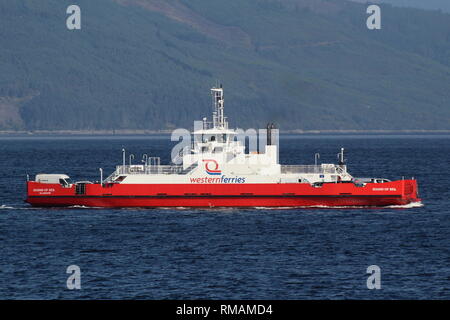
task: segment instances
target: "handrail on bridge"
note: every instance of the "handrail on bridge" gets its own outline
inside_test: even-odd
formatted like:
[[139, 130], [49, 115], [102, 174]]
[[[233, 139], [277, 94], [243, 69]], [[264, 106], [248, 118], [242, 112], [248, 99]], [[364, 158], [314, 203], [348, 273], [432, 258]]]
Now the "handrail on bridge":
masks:
[[336, 173], [336, 167], [334, 166], [331, 167], [319, 165], [281, 165], [281, 173], [285, 173], [283, 174], [290, 173], [327, 173], [332, 174]]

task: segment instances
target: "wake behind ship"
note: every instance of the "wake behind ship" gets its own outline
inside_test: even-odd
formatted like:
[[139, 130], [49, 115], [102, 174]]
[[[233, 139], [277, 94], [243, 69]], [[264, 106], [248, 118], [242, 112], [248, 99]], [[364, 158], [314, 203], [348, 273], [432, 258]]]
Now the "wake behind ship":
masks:
[[201, 127], [194, 130], [192, 143], [181, 150], [177, 156], [179, 164], [161, 165], [158, 157], [144, 157], [143, 164], [126, 164], [125, 150], [123, 150], [123, 161], [110, 176], [97, 182], [83, 181], [71, 183], [69, 176], [62, 174], [38, 174], [34, 181], [27, 181], [27, 202], [34, 206], [56, 207], [61, 206], [115, 207], [273, 207], [346, 206], [377, 206], [404, 205], [419, 201], [417, 183], [414, 179], [393, 181], [379, 178], [355, 178], [348, 173], [344, 158], [344, 148], [339, 154], [338, 164], [303, 165], [280, 165], [278, 159], [277, 132], [273, 125], [268, 125], [266, 132], [266, 144], [263, 152], [246, 152], [245, 140], [239, 139], [240, 131], [229, 128], [227, 119], [224, 115], [224, 92], [222, 86], [211, 88], [214, 108], [212, 122], [208, 122], [205, 117], [201, 123]]

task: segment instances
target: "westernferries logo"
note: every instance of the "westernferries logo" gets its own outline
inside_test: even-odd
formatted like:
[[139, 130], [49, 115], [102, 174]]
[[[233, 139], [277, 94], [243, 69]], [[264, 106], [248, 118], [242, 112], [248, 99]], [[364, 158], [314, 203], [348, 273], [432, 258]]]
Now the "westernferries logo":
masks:
[[190, 182], [199, 184], [230, 183], [245, 183], [246, 178], [242, 177], [227, 177], [224, 175], [222, 175], [222, 170], [219, 169], [219, 165], [217, 161], [212, 159], [205, 159], [203, 161], [205, 165], [205, 170], [208, 175], [217, 176], [221, 177], [208, 177], [190, 178]]
[[210, 175], [221, 175], [222, 171], [217, 169], [219, 168], [219, 166], [218, 162], [215, 160], [210, 159], [206, 160], [202, 160], [205, 164], [205, 168], [206, 172]]

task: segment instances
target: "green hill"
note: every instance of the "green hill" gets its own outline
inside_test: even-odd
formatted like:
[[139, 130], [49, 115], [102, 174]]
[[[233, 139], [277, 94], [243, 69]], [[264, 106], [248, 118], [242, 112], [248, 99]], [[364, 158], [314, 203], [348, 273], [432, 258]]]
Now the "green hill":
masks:
[[[383, 6], [383, 30], [369, 31], [366, 27], [366, 5], [340, 0], [250, 0], [230, 1], [208, 0], [78, 0], [12, 1], [0, 0], [0, 129], [163, 129], [192, 126], [192, 120], [211, 114], [209, 88], [219, 80], [225, 85], [226, 112], [234, 126], [259, 127], [270, 121], [275, 121], [284, 129], [450, 129], [450, 15], [437, 12]], [[78, 4], [82, 11], [82, 30], [70, 31], [66, 28], [66, 8], [71, 4]]]

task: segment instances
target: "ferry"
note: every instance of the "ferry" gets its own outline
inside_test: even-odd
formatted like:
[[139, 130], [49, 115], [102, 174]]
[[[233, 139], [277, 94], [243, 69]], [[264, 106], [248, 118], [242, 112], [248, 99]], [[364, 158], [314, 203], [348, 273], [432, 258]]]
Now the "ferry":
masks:
[[35, 207], [63, 207], [78, 206], [108, 208], [147, 207], [372, 207], [405, 205], [419, 202], [417, 181], [413, 178], [393, 181], [385, 178], [355, 178], [348, 172], [343, 148], [339, 151], [336, 164], [293, 165], [284, 165], [279, 163], [278, 150], [278, 131], [272, 123], [262, 130], [265, 144], [256, 151], [246, 148], [245, 139], [241, 139], [242, 130], [229, 128], [227, 117], [224, 116], [224, 90], [222, 85], [211, 88], [213, 106], [212, 122], [205, 118], [201, 121], [195, 122], [194, 130], [191, 135], [192, 141], [180, 149], [172, 159], [172, 164], [162, 165], [159, 157], [151, 157], [144, 155], [141, 163], [133, 164], [131, 155], [128, 165], [126, 161], [126, 151], [122, 150], [122, 162], [110, 176], [103, 178], [103, 170], [100, 168], [100, 180], [95, 182], [87, 181], [72, 182], [67, 174], [37, 174], [34, 181], [27, 180], [27, 197], [25, 201]]

